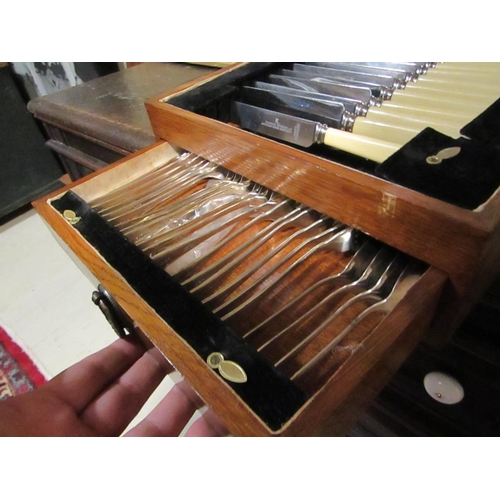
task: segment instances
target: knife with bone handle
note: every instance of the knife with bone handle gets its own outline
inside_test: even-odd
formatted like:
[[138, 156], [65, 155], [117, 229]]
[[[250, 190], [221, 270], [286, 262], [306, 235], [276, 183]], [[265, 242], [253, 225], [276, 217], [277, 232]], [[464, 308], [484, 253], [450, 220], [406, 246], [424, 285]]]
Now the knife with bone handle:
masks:
[[279, 112], [261, 108], [237, 101], [233, 101], [231, 105], [232, 120], [242, 128], [249, 131], [307, 148], [316, 143], [325, 145], [381, 163], [399, 149], [400, 145], [359, 135], [329, 127], [324, 124]]
[[419, 113], [419, 111], [427, 111], [434, 113], [465, 117], [466, 121], [470, 121], [486, 108], [488, 104], [492, 104], [497, 99], [490, 99], [486, 104], [479, 97], [473, 101], [466, 101], [463, 96], [455, 96], [451, 95], [445, 96], [441, 93], [435, 93], [431, 95], [427, 92], [420, 95], [418, 89], [414, 91], [408, 89], [398, 90], [391, 94], [391, 98], [382, 100], [375, 97], [378, 93], [375, 88], [361, 87], [353, 85], [335, 83], [323, 77], [302, 78], [295, 76], [286, 76], [286, 74], [293, 75], [298, 74], [287, 70], [282, 70], [280, 74], [273, 74], [266, 77], [271, 83], [292, 89], [316, 92], [333, 96], [346, 97], [357, 100], [370, 107], [383, 105], [385, 109], [399, 111], [403, 114]]
[[455, 137], [460, 136], [459, 131], [466, 123], [461, 118], [442, 116], [435, 113], [423, 113], [423, 116], [408, 116], [400, 112], [386, 111], [383, 107], [370, 109], [365, 116], [356, 116], [351, 113], [346, 112], [344, 106], [338, 103], [297, 96], [286, 89], [280, 92], [245, 86], [243, 92], [244, 102], [267, 109], [271, 109], [289, 114], [295, 114], [302, 118], [321, 121], [330, 127], [336, 128], [402, 145], [410, 140], [427, 127], [432, 127], [445, 134]]
[[337, 80], [359, 82], [383, 85], [395, 90], [399, 89], [446, 93], [464, 94], [470, 96], [498, 94], [499, 87], [495, 76], [484, 76], [479, 73], [472, 78], [467, 75], [460, 77], [456, 74], [450, 74], [444, 65], [433, 69], [416, 81], [408, 82], [389, 71], [376, 68], [350, 66], [345, 63], [309, 63], [305, 64], [293, 64], [293, 71], [308, 73], [312, 75], [322, 75]]
[[416, 81], [406, 82], [403, 77], [398, 78], [396, 73], [386, 70], [368, 67], [349, 65], [345, 63], [308, 63], [306, 64], [293, 64], [293, 70], [297, 72], [303, 72], [313, 75], [321, 75], [336, 80], [344, 81], [361, 82], [365, 84], [377, 84], [386, 86], [395, 90], [399, 89], [446, 93], [464, 94], [469, 96], [486, 95], [498, 95], [499, 86], [495, 75], [477, 73], [472, 79], [467, 75], [459, 75], [455, 72], [450, 73], [444, 65], [434, 68]]
[[370, 119], [377, 120], [380, 124], [386, 123], [390, 125], [398, 126], [407, 120], [422, 122], [435, 127], [453, 125], [460, 128], [475, 117], [469, 112], [456, 109], [445, 113], [440, 109], [434, 109], [427, 107], [419, 108], [415, 106], [411, 107], [403, 107], [392, 104], [391, 101], [385, 101], [383, 105], [380, 109], [370, 109], [370, 106], [361, 103], [353, 99], [336, 96], [310, 90], [297, 89], [286, 85], [279, 85], [256, 81], [251, 84], [256, 88], [273, 92], [277, 95], [287, 94], [302, 98], [315, 100], [326, 103], [336, 103], [343, 104], [346, 112], [350, 113], [355, 116], [365, 116], [369, 115]]

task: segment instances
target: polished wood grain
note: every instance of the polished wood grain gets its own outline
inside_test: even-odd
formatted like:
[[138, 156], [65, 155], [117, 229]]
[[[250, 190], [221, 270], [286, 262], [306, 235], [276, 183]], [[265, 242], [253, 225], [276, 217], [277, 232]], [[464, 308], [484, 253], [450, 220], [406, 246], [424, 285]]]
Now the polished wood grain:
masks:
[[[370, 391], [361, 390], [363, 382], [383, 367], [377, 378], [379, 390], [425, 332], [446, 276], [436, 269], [429, 269], [420, 277], [415, 277], [415, 281], [390, 313], [376, 320], [370, 329], [362, 329], [351, 339], [345, 356], [331, 358], [333, 365], [326, 364], [327, 369], [301, 383], [309, 395], [308, 401], [282, 429], [272, 432], [261, 420], [235, 393], [194, 351], [131, 287], [63, 217], [51, 207], [48, 200], [71, 189], [88, 200], [94, 199], [108, 186], [119, 186], [131, 177], [136, 169], [148, 170], [161, 163], [162, 157], [170, 158], [173, 150], [166, 143], [159, 143], [140, 154], [105, 169], [87, 181], [80, 181], [36, 203], [35, 207], [69, 248], [91, 273], [110, 293], [152, 343], [156, 345], [222, 420], [233, 435], [250, 436], [344, 434], [376, 392], [373, 379]], [[318, 254], [316, 274], [322, 274], [327, 267], [334, 269], [342, 267], [342, 261], [329, 265], [324, 254]], [[277, 306], [273, 301], [264, 301], [259, 308]], [[344, 424], [335, 428], [329, 422], [333, 420]], [[142, 158], [146, 167], [137, 165]], [[352, 395], [359, 390], [355, 402]], [[289, 288], [295, 278], [290, 276]], [[396, 345], [400, 346], [393, 352]]]
[[475, 271], [478, 258], [493, 228], [489, 216], [483, 216], [461, 209], [349, 168], [308, 154], [228, 125], [188, 112], [158, 101], [150, 101], [147, 108], [155, 130], [159, 137], [208, 159], [343, 222], [449, 273], [458, 288], [463, 290]]

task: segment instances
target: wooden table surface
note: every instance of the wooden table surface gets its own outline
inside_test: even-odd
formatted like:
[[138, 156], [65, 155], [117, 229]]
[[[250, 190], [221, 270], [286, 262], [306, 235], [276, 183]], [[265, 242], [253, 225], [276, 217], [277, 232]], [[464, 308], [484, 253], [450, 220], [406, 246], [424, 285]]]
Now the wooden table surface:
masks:
[[183, 63], [144, 63], [53, 94], [33, 99], [28, 105], [28, 109], [41, 121], [112, 146], [125, 152], [133, 152], [151, 144], [155, 139], [144, 105], [145, 100], [188, 81], [206, 75], [217, 68]]

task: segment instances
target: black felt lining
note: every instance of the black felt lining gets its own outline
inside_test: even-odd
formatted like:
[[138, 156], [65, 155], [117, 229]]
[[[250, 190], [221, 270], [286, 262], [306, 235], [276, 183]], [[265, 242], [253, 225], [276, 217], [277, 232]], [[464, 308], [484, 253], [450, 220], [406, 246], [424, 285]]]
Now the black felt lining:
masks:
[[498, 146], [500, 143], [500, 98], [464, 127], [460, 131], [462, 135], [482, 144], [489, 144]]
[[226, 359], [234, 361], [244, 368], [249, 380], [242, 384], [233, 383], [226, 381], [248, 406], [274, 431], [280, 429], [297, 411], [307, 401], [307, 396], [291, 381], [268, 363], [249, 345], [237, 335], [163, 270], [158, 267], [141, 251], [131, 243], [116, 229], [73, 192], [69, 191], [62, 198], [52, 201], [52, 206], [61, 213], [66, 209], [73, 210], [81, 219], [74, 227], [126, 281], [157, 313], [167, 323], [198, 353], [204, 363], [211, 352], [221, 352]]
[[203, 114], [203, 110], [212, 106], [215, 101], [220, 101], [233, 94], [238, 91], [238, 85], [252, 77], [257, 73], [261, 72], [274, 66], [276, 63], [253, 63], [241, 67], [223, 74], [215, 79], [211, 79], [201, 85], [194, 87], [167, 100], [168, 103], [183, 109], [194, 112]]
[[[500, 157], [499, 150], [494, 147], [465, 138], [453, 139], [430, 128], [427, 128], [376, 168], [375, 175], [387, 180], [420, 192], [430, 196], [466, 209], [474, 209], [486, 201], [493, 194], [500, 184]], [[444, 160], [438, 164], [429, 164], [426, 160], [428, 156], [434, 155], [443, 149], [458, 146], [462, 149], [457, 156]]]

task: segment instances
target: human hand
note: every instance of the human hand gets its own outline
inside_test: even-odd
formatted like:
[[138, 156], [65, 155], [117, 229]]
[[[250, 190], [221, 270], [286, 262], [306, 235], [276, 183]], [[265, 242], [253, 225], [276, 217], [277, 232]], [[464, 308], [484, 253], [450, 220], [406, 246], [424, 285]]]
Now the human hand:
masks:
[[[119, 339], [107, 347], [72, 366], [36, 390], [0, 402], [0, 436], [120, 436], [130, 423], [165, 376], [172, 372], [173, 368], [156, 348], [145, 350], [140, 344], [123, 339]], [[175, 385], [152, 412], [138, 425], [127, 432], [124, 436], [178, 436], [190, 420], [202, 401], [195, 401], [195, 393], [182, 382]], [[224, 434], [223, 428], [214, 415], [208, 412], [190, 426], [186, 436], [215, 436]]]

